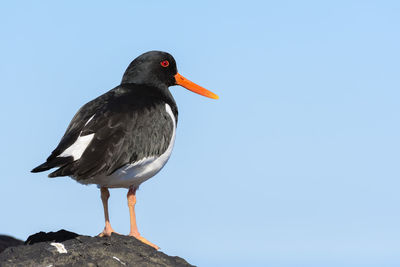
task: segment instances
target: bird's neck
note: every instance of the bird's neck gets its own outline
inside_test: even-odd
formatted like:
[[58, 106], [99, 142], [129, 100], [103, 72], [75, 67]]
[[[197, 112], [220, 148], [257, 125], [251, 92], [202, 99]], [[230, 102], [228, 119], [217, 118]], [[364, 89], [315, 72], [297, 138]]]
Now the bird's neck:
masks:
[[144, 78], [140, 76], [127, 76], [127, 78], [124, 74], [124, 76], [122, 79], [121, 84], [140, 84], [160, 88], [167, 87], [159, 81], [156, 76], [152, 77], [148, 77]]

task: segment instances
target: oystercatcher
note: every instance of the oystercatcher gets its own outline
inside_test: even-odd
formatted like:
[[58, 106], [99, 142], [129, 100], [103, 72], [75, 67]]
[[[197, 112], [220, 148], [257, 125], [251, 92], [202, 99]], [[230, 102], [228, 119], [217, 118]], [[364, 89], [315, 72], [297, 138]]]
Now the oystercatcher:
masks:
[[214, 99], [218, 99], [217, 95], [188, 80], [178, 73], [176, 63], [173, 57], [169, 53], [158, 51], [150, 51], [139, 56], [131, 62], [124, 74], [120, 85], [82, 106], [73, 118], [59, 144], [44, 163], [33, 169], [32, 172], [42, 172], [55, 167], [59, 168], [48, 175], [50, 177], [69, 176], [81, 184], [96, 184], [100, 188], [105, 218], [105, 228], [98, 236], [110, 236], [114, 231], [110, 224], [108, 209], [109, 188], [129, 188], [127, 197], [130, 216], [130, 235], [157, 249], [158, 247], [141, 236], [137, 228], [135, 215], [136, 191], [141, 184], [159, 172], [169, 159], [174, 144], [178, 115], [178, 110], [174, 99], [169, 90], [169, 86], [180, 85], [196, 93]]

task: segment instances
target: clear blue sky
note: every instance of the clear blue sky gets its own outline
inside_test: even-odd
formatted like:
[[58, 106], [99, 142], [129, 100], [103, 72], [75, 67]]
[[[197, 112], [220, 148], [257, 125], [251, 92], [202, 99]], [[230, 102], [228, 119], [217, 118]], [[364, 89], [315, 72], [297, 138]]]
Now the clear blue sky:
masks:
[[[168, 51], [175, 57], [181, 74], [220, 95], [220, 101], [209, 100], [179, 87], [171, 87], [180, 111], [175, 147], [169, 163], [157, 176], [143, 184], [138, 192], [137, 217], [141, 234], [161, 247], [164, 253], [181, 256], [198, 266], [400, 266], [400, 260], [400, 151], [400, 48], [400, 1], [141, 1], [146, 3], [136, 4], [131, 1], [39, 1], [9, 1], [0, 5], [1, 149], [0, 203], [1, 207], [0, 232], [24, 239], [34, 232], [64, 229], [88, 235], [97, 235], [104, 227], [102, 206], [96, 186], [83, 186], [68, 178], [48, 179], [45, 174], [31, 174], [29, 169], [43, 162], [58, 142], [70, 120], [80, 106], [117, 85], [127, 65], [139, 54], [153, 49]], [[112, 226], [119, 232], [128, 234], [129, 218], [124, 189], [115, 189], [111, 191], [110, 208]]]

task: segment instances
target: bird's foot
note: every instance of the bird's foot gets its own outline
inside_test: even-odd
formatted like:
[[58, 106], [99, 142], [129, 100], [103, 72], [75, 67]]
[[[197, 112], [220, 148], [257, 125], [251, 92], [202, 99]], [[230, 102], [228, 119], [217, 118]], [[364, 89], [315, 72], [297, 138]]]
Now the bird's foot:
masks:
[[157, 250], [159, 250], [159, 247], [156, 245], [152, 243], [143, 237], [138, 234], [130, 233], [129, 236], [135, 237], [135, 238], [148, 245], [152, 247]]
[[120, 234], [116, 232], [110, 227], [112, 226], [107, 227], [107, 225], [102, 232], [98, 235], [100, 237], [111, 236], [112, 233], [118, 234]]

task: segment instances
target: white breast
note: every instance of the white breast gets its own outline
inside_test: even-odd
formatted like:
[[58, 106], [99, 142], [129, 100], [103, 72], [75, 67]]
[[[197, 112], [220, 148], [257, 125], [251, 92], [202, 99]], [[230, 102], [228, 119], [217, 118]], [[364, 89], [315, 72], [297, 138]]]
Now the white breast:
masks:
[[166, 151], [161, 155], [157, 157], [154, 156], [145, 158], [139, 161], [132, 164], [126, 165], [117, 170], [110, 176], [104, 175], [97, 176], [89, 179], [79, 180], [78, 182], [85, 184], [96, 184], [102, 187], [127, 188], [131, 186], [138, 187], [143, 182], [147, 180], [159, 172], [162, 168], [167, 162], [172, 152], [173, 147], [175, 139], [176, 131], [176, 121], [170, 106], [167, 104], [165, 104], [166, 111], [172, 119], [173, 125], [173, 131], [171, 139], [168, 147]]

